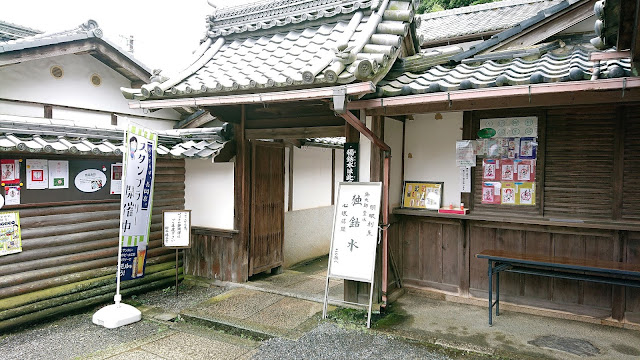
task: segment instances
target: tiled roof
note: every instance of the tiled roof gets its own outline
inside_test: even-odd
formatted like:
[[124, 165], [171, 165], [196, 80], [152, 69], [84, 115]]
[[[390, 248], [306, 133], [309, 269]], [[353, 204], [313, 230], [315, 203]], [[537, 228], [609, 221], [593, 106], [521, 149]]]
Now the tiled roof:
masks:
[[326, 18], [329, 18], [340, 15], [350, 14], [361, 9], [376, 8], [380, 2], [376, 0], [316, 0], [312, 1], [302, 0], [280, 0], [276, 1], [270, 0], [265, 0], [254, 3], [224, 8], [215, 11], [213, 15], [207, 17], [209, 24], [209, 37], [228, 36], [232, 34], [262, 30]]
[[464, 7], [419, 15], [421, 23], [417, 31], [422, 38], [424, 43], [429, 43], [450, 40], [471, 35], [495, 32], [510, 28], [523, 21], [533, 17], [540, 12], [552, 6], [559, 4], [562, 0], [508, 0]]
[[[77, 124], [74, 121], [36, 118], [29, 118], [7, 115], [0, 115], [0, 152], [86, 155], [91, 156], [121, 156], [125, 148], [123, 141], [124, 131], [114, 126], [106, 127], [89, 127]], [[157, 150], [157, 155], [174, 158], [210, 158], [220, 154], [230, 142], [228, 131], [224, 128], [205, 128], [158, 131], [159, 142]]]
[[0, 20], [0, 42], [8, 41], [16, 39], [35, 35], [41, 33], [41, 31], [18, 25], [3, 21]]
[[451, 67], [438, 65], [422, 73], [412, 73], [408, 72], [396, 77], [388, 77], [379, 83], [376, 95], [382, 97], [473, 89], [502, 86], [589, 80], [595, 78], [613, 78], [631, 76], [631, 67], [629, 59], [612, 60], [596, 63], [589, 61], [589, 51], [582, 48], [576, 48], [567, 55], [556, 55], [552, 53], [548, 53], [536, 60], [528, 61], [518, 58], [506, 62], [486, 61], [478, 65], [462, 64]]
[[[234, 25], [232, 38], [216, 37], [215, 30], [197, 51], [197, 60], [179, 75], [166, 81], [148, 84], [139, 89], [122, 89], [125, 96], [130, 99], [157, 99], [190, 96], [212, 96], [238, 92], [256, 92], [268, 90], [282, 90], [313, 86], [344, 84], [360, 81], [376, 81], [385, 75], [400, 51], [403, 37], [409, 30], [409, 26], [414, 17], [417, 1], [412, 0], [376, 1], [335, 0], [282, 0], [275, 3], [263, 2], [251, 6], [247, 5], [218, 12], [214, 17], [213, 29], [219, 29], [216, 24]], [[297, 27], [274, 25], [275, 29], [259, 30], [272, 25], [261, 25], [260, 29], [251, 27], [273, 17], [280, 18], [292, 17], [301, 21]], [[336, 8], [349, 16], [330, 16]], [[325, 17], [321, 24], [311, 21], [321, 14]], [[245, 24], [248, 28], [236, 29], [239, 23]]]
[[93, 38], [98, 39], [118, 51], [123, 56], [150, 74], [151, 70], [127, 52], [108, 40], [103, 39], [103, 31], [99, 27], [96, 21], [92, 20], [88, 20], [87, 22], [73, 29], [65, 31], [57, 32], [44, 33], [3, 42], [0, 42], [0, 54], [52, 45], [68, 43], [75, 41]]

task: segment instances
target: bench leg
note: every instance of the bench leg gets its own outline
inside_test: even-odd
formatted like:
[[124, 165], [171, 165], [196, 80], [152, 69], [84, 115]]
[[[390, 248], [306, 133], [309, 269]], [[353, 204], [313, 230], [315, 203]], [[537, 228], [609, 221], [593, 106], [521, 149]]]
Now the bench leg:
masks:
[[488, 260], [488, 302], [489, 308], [488, 306], [489, 316], [489, 326], [492, 326], [492, 309], [493, 305], [492, 300], [493, 290], [492, 285], [492, 276], [493, 278], [492, 268], [493, 262], [490, 260]]
[[499, 300], [500, 284], [499, 277], [500, 273], [498, 272], [496, 272], [496, 305], [495, 303], [496, 309], [496, 317], [499, 316]]

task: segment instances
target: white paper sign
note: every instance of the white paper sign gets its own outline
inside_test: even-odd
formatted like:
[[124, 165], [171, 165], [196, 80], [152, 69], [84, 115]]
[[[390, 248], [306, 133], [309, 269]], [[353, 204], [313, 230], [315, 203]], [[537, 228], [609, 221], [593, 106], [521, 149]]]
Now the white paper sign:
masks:
[[122, 194], [122, 183], [123, 167], [123, 163], [116, 163], [111, 165], [111, 175], [110, 190], [110, 194]]
[[88, 169], [80, 172], [75, 178], [74, 183], [77, 189], [83, 192], [88, 193], [99, 191], [101, 189], [106, 185], [107, 178], [103, 172], [97, 169]]
[[364, 282], [373, 282], [378, 234], [378, 223], [379, 219], [382, 183], [378, 182], [366, 183], [347, 183], [343, 182], [339, 184], [338, 197], [335, 209], [331, 249], [329, 256], [329, 267], [328, 276], [345, 279]]
[[27, 179], [27, 189], [47, 189], [49, 184], [48, 179], [48, 160], [34, 159], [26, 159]]
[[20, 186], [6, 186], [5, 189], [5, 204], [8, 205], [19, 205], [20, 203]]
[[49, 176], [49, 189], [65, 189], [69, 188], [69, 161], [48, 160]]
[[163, 211], [163, 245], [166, 247], [176, 247], [181, 248], [190, 246], [190, 210], [170, 210], [166, 211]]
[[475, 144], [470, 140], [465, 140], [461, 141], [456, 141], [456, 166], [461, 167], [472, 167], [476, 166]]
[[471, 191], [471, 168], [469, 167], [460, 167], [459, 169], [460, 173], [460, 177], [459, 181], [460, 191], [463, 193], [470, 193]]

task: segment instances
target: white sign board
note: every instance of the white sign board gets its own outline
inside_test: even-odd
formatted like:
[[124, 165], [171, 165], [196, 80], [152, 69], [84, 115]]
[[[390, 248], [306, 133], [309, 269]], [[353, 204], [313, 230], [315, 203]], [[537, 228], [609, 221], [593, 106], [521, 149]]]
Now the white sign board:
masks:
[[190, 218], [191, 210], [165, 210], [163, 213], [163, 244], [165, 247], [184, 248], [190, 247], [191, 223]]
[[378, 235], [378, 224], [379, 218], [382, 186], [381, 182], [367, 183], [349, 183], [343, 182], [339, 184], [338, 199], [335, 208], [333, 230], [329, 260], [328, 276], [350, 280], [373, 283]]

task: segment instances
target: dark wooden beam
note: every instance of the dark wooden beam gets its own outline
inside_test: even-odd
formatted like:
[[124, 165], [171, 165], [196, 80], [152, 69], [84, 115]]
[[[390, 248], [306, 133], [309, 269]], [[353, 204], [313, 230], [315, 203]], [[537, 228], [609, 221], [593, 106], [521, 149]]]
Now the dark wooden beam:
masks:
[[150, 74], [143, 68], [127, 58], [122, 54], [113, 48], [107, 45], [100, 40], [94, 40], [96, 43], [96, 47], [97, 53], [92, 54], [95, 58], [109, 66], [131, 80], [136, 82], [137, 78], [146, 82], [150, 82]]
[[332, 149], [331, 151], [332, 157], [332, 165], [331, 186], [331, 205], [335, 205], [335, 193], [336, 173], [336, 149]]
[[303, 127], [332, 126], [344, 125], [344, 121], [341, 117], [337, 117], [333, 113], [328, 116], [309, 116], [287, 117], [273, 118], [251, 119], [247, 120], [247, 129], [285, 128]]
[[328, 126], [314, 127], [292, 128], [253, 129], [246, 129], [246, 136], [248, 140], [261, 139], [298, 139], [324, 137], [338, 137], [344, 135], [344, 125], [339, 126]]
[[90, 40], [86, 39], [81, 41], [70, 43], [52, 45], [20, 50], [21, 51], [13, 51], [0, 54], [0, 66], [9, 65], [29, 61], [53, 57], [92, 51], [96, 51], [96, 44]]
[[633, 33], [631, 47], [631, 57], [634, 69], [638, 72], [640, 72], [640, 36], [639, 31], [640, 33], [640, 0], [636, 0], [634, 15], [635, 16], [634, 21]]
[[236, 144], [236, 159], [234, 173], [234, 226], [238, 233], [233, 241], [241, 242], [239, 248], [242, 249], [242, 253], [237, 255], [236, 261], [241, 262], [240, 270], [241, 274], [236, 274], [237, 278], [235, 281], [243, 282], [248, 280], [249, 266], [249, 256], [248, 252], [249, 240], [249, 189], [250, 173], [249, 175], [250, 156], [248, 143], [244, 135], [244, 105], [241, 112], [240, 124], [235, 124]]
[[53, 117], [52, 111], [53, 107], [50, 105], [44, 105], [44, 115], [43, 117], [48, 119], [52, 119]]
[[302, 142], [298, 139], [283, 139], [283, 142], [286, 144], [299, 148], [301, 148], [302, 144]]
[[364, 135], [376, 145], [380, 149], [387, 151], [391, 151], [390, 147], [386, 144], [377, 136], [362, 123], [359, 119], [354, 116], [351, 112], [347, 111], [346, 113], [341, 115], [346, 121]]
[[293, 194], [294, 172], [294, 154], [295, 150], [293, 146], [289, 147], [288, 175], [289, 184], [288, 189], [288, 211], [292, 211], [293, 209]]
[[616, 49], [621, 50], [631, 49], [633, 41], [634, 34], [637, 30], [634, 31], [636, 12], [637, 0], [620, 0], [620, 17], [618, 29]]

